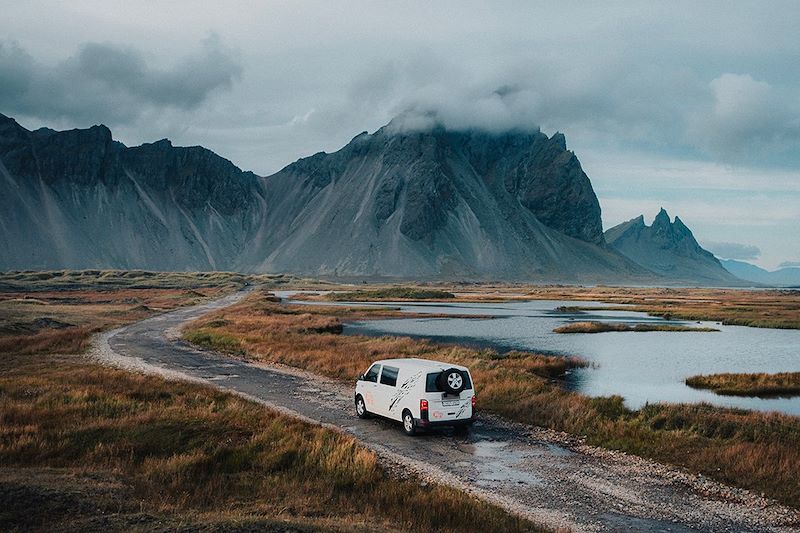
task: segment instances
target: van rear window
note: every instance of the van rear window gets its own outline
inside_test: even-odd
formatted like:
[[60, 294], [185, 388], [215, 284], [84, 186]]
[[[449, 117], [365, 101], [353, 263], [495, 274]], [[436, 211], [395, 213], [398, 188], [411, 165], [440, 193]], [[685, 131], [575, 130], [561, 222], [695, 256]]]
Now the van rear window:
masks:
[[396, 386], [399, 369], [395, 367], [384, 366], [380, 378], [380, 383], [386, 385], [392, 386]]
[[[444, 389], [439, 387], [438, 383], [438, 378], [443, 372], [436, 372], [427, 374], [426, 381], [426, 392], [445, 392]], [[469, 375], [466, 371], [460, 371], [461, 374], [464, 380], [464, 389], [468, 390], [472, 389], [472, 384]]]

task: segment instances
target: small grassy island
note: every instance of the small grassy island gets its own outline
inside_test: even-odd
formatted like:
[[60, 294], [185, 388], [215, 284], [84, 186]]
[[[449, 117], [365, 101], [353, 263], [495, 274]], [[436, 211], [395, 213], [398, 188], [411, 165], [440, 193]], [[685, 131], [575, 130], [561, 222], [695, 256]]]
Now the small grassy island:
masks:
[[390, 287], [371, 290], [360, 290], [344, 292], [336, 292], [328, 294], [327, 299], [335, 301], [361, 301], [384, 300], [431, 300], [454, 299], [455, 295], [451, 292], [442, 290], [419, 287]]
[[686, 379], [685, 383], [690, 387], [710, 390], [719, 395], [758, 397], [785, 397], [800, 396], [800, 372], [775, 373], [774, 374], [758, 373], [726, 373], [694, 376]]
[[573, 333], [591, 333], [614, 332], [649, 332], [658, 331], [681, 332], [717, 332], [717, 329], [704, 327], [694, 327], [671, 324], [638, 324], [610, 323], [587, 321], [575, 322], [558, 327], [553, 330], [556, 333], [568, 334]]

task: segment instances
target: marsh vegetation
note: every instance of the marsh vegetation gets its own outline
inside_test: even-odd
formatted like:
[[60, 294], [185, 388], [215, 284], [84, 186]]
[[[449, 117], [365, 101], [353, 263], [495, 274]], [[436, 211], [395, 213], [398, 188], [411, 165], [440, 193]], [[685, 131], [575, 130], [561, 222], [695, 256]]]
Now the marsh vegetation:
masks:
[[735, 396], [767, 397], [780, 396], [786, 397], [795, 396], [800, 396], [800, 372], [772, 373], [725, 373], [709, 375], [694, 376], [686, 379], [686, 384], [691, 387], [710, 390], [720, 395]]
[[386, 300], [446, 300], [455, 298], [455, 294], [451, 292], [437, 289], [422, 287], [390, 287], [384, 288], [350, 291], [336, 292], [328, 293], [324, 298], [334, 301], [363, 301]]
[[[514, 298], [597, 301], [613, 304], [604, 308], [645, 312], [653, 316], [696, 321], [715, 321], [727, 325], [735, 325], [756, 327], [800, 329], [800, 290], [750, 290], [703, 288], [661, 288], [552, 286], [528, 287], [523, 296], [514, 296]], [[597, 308], [579, 308], [586, 311]]]
[[264, 294], [255, 293], [239, 304], [210, 314], [192, 323], [187, 332], [191, 335], [200, 332], [225, 334], [238, 340], [240, 349], [252, 360], [291, 365], [345, 381], [351, 381], [376, 359], [395, 357], [419, 357], [441, 360], [469, 366], [478, 384], [479, 407], [512, 420], [563, 431], [584, 439], [587, 443], [632, 453], [687, 468], [721, 481], [762, 492], [790, 505], [800, 507], [800, 419], [792, 416], [715, 407], [703, 404], [650, 404], [640, 409], [628, 409], [621, 396], [589, 397], [564, 389], [558, 382], [563, 374], [586, 363], [579, 359], [550, 356], [522, 351], [501, 352], [398, 336], [370, 337], [335, 333], [335, 325], [346, 321], [401, 316], [396, 312], [385, 309], [351, 308], [338, 306], [283, 305], [268, 301]]
[[643, 323], [637, 324], [613, 323], [590, 321], [581, 321], [579, 322], [574, 322], [557, 327], [553, 331], [560, 334], [581, 333], [624, 332], [653, 332], [657, 331], [664, 332], [715, 332], [719, 330], [713, 328], [703, 327], [696, 327], [674, 324], [661, 324]]

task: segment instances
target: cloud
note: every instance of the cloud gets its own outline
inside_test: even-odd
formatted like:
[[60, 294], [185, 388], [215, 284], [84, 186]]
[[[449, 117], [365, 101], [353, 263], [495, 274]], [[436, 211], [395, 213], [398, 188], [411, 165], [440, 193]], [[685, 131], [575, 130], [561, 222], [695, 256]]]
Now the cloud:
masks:
[[0, 105], [5, 113], [34, 117], [45, 120], [63, 120], [81, 122], [103, 121], [112, 124], [125, 124], [131, 122], [146, 112], [161, 109], [193, 110], [197, 108], [215, 91], [229, 89], [243, 73], [235, 52], [225, 47], [217, 36], [212, 35], [202, 41], [199, 49], [166, 68], [155, 67], [146, 55], [134, 48], [95, 42], [84, 43], [73, 56], [53, 64], [44, 64], [37, 61], [16, 43], [0, 43]]
[[778, 268], [800, 268], [800, 262], [796, 261], [784, 261], [778, 265]]
[[351, 83], [350, 99], [333, 103], [346, 115], [399, 117], [394, 126], [407, 129], [426, 129], [437, 123], [452, 129], [480, 129], [495, 132], [513, 129], [532, 130], [540, 127], [547, 132], [564, 131], [571, 138], [606, 146], [703, 157], [724, 165], [748, 163], [771, 166], [797, 166], [800, 147], [800, 99], [792, 85], [774, 85], [747, 74], [722, 73], [711, 79], [703, 70], [667, 64], [645, 64], [630, 68], [631, 57], [606, 57], [604, 49], [587, 50], [584, 57], [569, 56], [569, 51], [546, 49], [535, 52], [510, 50], [502, 56], [468, 49], [450, 54], [430, 52], [374, 63]]
[[352, 81], [349, 99], [338, 104], [349, 113], [363, 112], [367, 116], [399, 117], [394, 126], [417, 129], [439, 124], [452, 129], [481, 129], [495, 132], [513, 129], [579, 132], [602, 138], [673, 140], [681, 136], [682, 105], [702, 99], [704, 90], [701, 80], [683, 68], [645, 66], [635, 70], [629, 68], [620, 60], [608, 60], [602, 50], [589, 50], [577, 61], [568, 52], [549, 45], [532, 50], [524, 47], [510, 49], [503, 54], [466, 45], [450, 53], [427, 50], [371, 64]]
[[712, 155], [726, 161], [739, 162], [761, 156], [779, 156], [790, 150], [800, 149], [800, 102], [794, 92], [781, 90], [764, 81], [755, 79], [751, 75], [725, 73], [713, 79], [709, 84], [712, 101], [703, 112], [696, 114], [689, 123], [688, 132], [690, 141]]
[[756, 246], [730, 242], [711, 242], [707, 241], [703, 243], [704, 247], [719, 257], [727, 259], [748, 260], [753, 260], [758, 259], [761, 254], [760, 249]]

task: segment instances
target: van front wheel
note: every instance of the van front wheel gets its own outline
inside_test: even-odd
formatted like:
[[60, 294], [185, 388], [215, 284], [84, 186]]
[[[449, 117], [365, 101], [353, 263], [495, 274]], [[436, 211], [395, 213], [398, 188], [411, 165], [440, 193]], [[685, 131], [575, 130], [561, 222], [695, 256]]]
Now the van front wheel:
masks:
[[404, 431], [407, 435], [412, 436], [416, 434], [416, 428], [412, 413], [406, 409], [403, 413], [402, 418], [403, 427]]
[[370, 417], [370, 413], [367, 411], [365, 403], [363, 398], [361, 395], [357, 395], [355, 402], [356, 412], [358, 417], [362, 419], [366, 419]]

